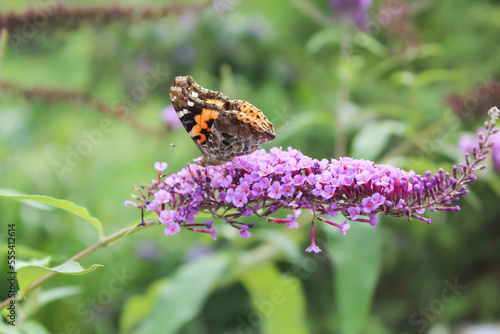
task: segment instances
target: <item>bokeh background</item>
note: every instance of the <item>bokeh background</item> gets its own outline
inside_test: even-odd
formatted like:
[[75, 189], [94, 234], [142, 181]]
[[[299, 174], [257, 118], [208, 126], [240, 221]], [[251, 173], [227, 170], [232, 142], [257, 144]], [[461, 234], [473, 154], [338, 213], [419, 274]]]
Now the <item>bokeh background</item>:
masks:
[[[275, 126], [277, 139], [263, 147], [290, 146], [318, 159], [346, 156], [390, 164], [419, 173], [450, 168], [464, 159], [457, 145], [463, 134], [472, 133], [486, 120], [486, 111], [500, 101], [500, 1], [432, 0], [398, 1], [393, 0], [363, 1], [291, 0], [226, 0], [170, 3], [166, 1], [105, 1], [1, 0], [0, 14], [10, 33], [0, 65], [0, 187], [28, 194], [40, 194], [68, 200], [86, 208], [103, 223], [105, 236], [138, 222], [140, 211], [123, 205], [135, 186], [155, 178], [154, 161], [166, 161], [171, 174], [200, 154], [184, 130], [170, 118], [168, 90], [176, 75], [190, 75], [204, 87], [222, 91], [231, 98], [247, 100], [261, 109]], [[303, 252], [309, 242], [308, 216], [305, 212], [296, 231], [257, 220], [252, 239], [242, 239], [222, 226], [216, 243], [207, 235], [185, 232], [166, 238], [161, 227], [150, 227], [79, 261], [84, 268], [99, 263], [104, 266], [84, 276], [56, 276], [16, 305], [19, 312], [15, 328], [1, 323], [0, 332], [11, 333], [494, 333], [500, 332], [500, 220], [500, 176], [492, 160], [459, 204], [461, 212], [427, 214], [433, 224], [383, 217], [377, 229], [352, 223], [346, 237], [329, 227], [317, 228], [323, 252], [317, 255]], [[68, 212], [0, 198], [0, 266], [6, 266], [7, 224], [16, 223], [18, 260], [49, 258], [54, 267], [97, 241], [97, 233], [89, 224]], [[42, 13], [29, 25], [30, 8]], [[1, 279], [2, 300], [6, 299], [7, 284]], [[64, 15], [50, 15], [62, 8], [71, 9]], [[14, 26], [11, 11], [22, 20]]]

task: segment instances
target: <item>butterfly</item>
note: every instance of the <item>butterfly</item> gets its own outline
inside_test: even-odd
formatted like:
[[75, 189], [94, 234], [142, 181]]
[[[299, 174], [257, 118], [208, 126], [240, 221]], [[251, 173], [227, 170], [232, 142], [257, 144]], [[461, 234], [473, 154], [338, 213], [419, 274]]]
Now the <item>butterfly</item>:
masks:
[[199, 163], [201, 166], [220, 165], [230, 161], [235, 157], [249, 154], [257, 150], [264, 143], [271, 141], [275, 138], [274, 126], [261, 111], [251, 104], [242, 100], [231, 100], [220, 92], [206, 89], [197, 84], [191, 76], [179, 76], [174, 79], [174, 84], [170, 89], [170, 98], [173, 106], [182, 124], [200, 150], [203, 156]]

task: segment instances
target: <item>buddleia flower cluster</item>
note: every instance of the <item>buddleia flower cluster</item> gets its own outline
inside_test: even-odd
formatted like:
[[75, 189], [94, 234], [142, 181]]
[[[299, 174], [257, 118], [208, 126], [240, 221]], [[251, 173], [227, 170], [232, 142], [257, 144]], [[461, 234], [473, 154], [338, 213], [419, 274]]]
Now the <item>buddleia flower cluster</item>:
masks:
[[[344, 236], [351, 222], [367, 223], [375, 228], [381, 214], [397, 217], [406, 217], [410, 221], [414, 219], [430, 224], [432, 220], [423, 216], [425, 211], [458, 211], [457, 201], [468, 192], [466, 185], [476, 180], [474, 172], [486, 167], [480, 164], [488, 155], [493, 144], [490, 138], [495, 132], [494, 125], [498, 117], [498, 109], [492, 108], [484, 130], [478, 134], [478, 146], [471, 154], [465, 153], [465, 164], [455, 165], [450, 173], [440, 169], [437, 173], [427, 172], [423, 175], [367, 160], [348, 158], [316, 160], [295, 149], [272, 148], [269, 152], [259, 150], [249, 155], [239, 157], [224, 165], [203, 167], [195, 163], [189, 164], [178, 172], [164, 175], [167, 164], [157, 162], [154, 167], [158, 172], [158, 177], [147, 185], [133, 188], [138, 191], [134, 202], [128, 201], [124, 203], [148, 211], [154, 211], [165, 228], [165, 235], [172, 235], [180, 232], [181, 228], [209, 234], [216, 240], [217, 229], [212, 220], [196, 224], [195, 217], [202, 212], [209, 213], [214, 219], [221, 220], [239, 230], [240, 237], [249, 238], [254, 225], [237, 221], [239, 217], [255, 216], [272, 223], [284, 224], [291, 229], [299, 226], [297, 220], [302, 210], [308, 210], [312, 213], [311, 226], [311, 245], [306, 251], [321, 252], [315, 241], [315, 223], [320, 222], [336, 227]], [[285, 218], [272, 217], [281, 208], [290, 212]], [[340, 214], [347, 219], [340, 224], [330, 220]]]

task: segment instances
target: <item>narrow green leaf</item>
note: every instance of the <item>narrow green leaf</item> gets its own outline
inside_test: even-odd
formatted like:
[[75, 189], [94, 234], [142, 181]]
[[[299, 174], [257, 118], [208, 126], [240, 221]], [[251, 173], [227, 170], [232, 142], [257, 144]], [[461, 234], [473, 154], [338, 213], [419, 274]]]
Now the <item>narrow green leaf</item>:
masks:
[[385, 121], [379, 121], [365, 124], [359, 131], [355, 138], [353, 140], [351, 153], [353, 157], [361, 158], [370, 160], [374, 160], [379, 157], [387, 146], [391, 135], [404, 133], [405, 127], [402, 123], [392, 120]]
[[21, 329], [22, 327], [21, 333], [26, 334], [50, 334], [50, 330], [49, 332], [41, 323], [36, 321], [29, 320], [22, 324]]
[[[267, 334], [281, 333], [296, 334], [304, 334], [309, 333], [306, 324], [306, 312], [305, 299], [303, 290], [297, 287], [301, 286], [296, 277], [285, 277], [271, 264], [254, 269], [250, 275], [244, 275], [242, 282], [250, 293], [255, 311], [260, 320], [262, 333]], [[252, 328], [252, 325], [255, 320], [255, 316], [252, 321], [248, 321], [244, 324], [248, 326], [246, 332], [258, 332], [257, 328]]]
[[21, 297], [25, 288], [47, 273], [52, 272], [69, 275], [84, 275], [89, 273], [102, 266], [103, 265], [95, 264], [86, 269], [82, 267], [79, 263], [73, 261], [67, 262], [53, 268], [47, 267], [48, 262], [46, 257], [46, 259], [28, 262], [19, 261], [16, 265], [17, 277], [20, 289]]
[[12, 190], [6, 189], [0, 189], [0, 198], [4, 198], [18, 200], [23, 200], [32, 201], [49, 205], [54, 207], [59, 208], [74, 214], [80, 217], [89, 223], [97, 230], [99, 234], [99, 238], [102, 238], [103, 234], [102, 224], [98, 219], [90, 215], [90, 214], [86, 208], [77, 205], [69, 201], [65, 200], [56, 199], [51, 197], [39, 195], [31, 195], [13, 194]]
[[43, 306], [53, 301], [57, 300], [78, 294], [82, 292], [81, 287], [77, 286], [67, 286], [63, 287], [55, 288], [42, 291], [38, 298], [38, 306]]
[[305, 50], [311, 54], [316, 54], [322, 49], [327, 46], [337, 47], [340, 43], [339, 33], [333, 29], [329, 28], [327, 29], [321, 30], [313, 35], [307, 42], [305, 46]]
[[[2, 321], [0, 323], [0, 333], [5, 334], [20, 334], [21, 332], [16, 319], [16, 326], [14, 326], [7, 324]], [[7, 321], [10, 321], [10, 319], [7, 319]]]
[[386, 48], [378, 39], [371, 35], [361, 31], [357, 32], [353, 40], [355, 46], [362, 48], [370, 52], [374, 55], [381, 57], [387, 57], [387, 52]]
[[500, 174], [492, 173], [491, 174], [489, 177], [489, 181], [488, 183], [493, 191], [496, 193], [497, 197], [499, 197], [500, 199], [500, 176], [497, 176]]
[[[334, 237], [337, 244], [335, 248], [336, 249], [332, 256], [332, 260], [334, 267], [334, 287], [339, 314], [341, 333], [346, 334], [356, 334], [360, 333], [364, 330], [371, 306], [372, 300], [380, 272], [382, 256], [382, 231], [378, 228], [373, 228], [367, 224], [361, 224], [351, 223], [352, 228], [348, 232], [347, 236], [342, 236], [337, 233]], [[332, 233], [334, 232], [326, 228], [327, 233]]]
[[[120, 237], [112, 242], [108, 243], [107, 246], [108, 247], [109, 247], [116, 244], [126, 237], [130, 234], [135, 232], [135, 229], [131, 229], [125, 234], [124, 234]], [[151, 213], [147, 215], [145, 215], [143, 221], [145, 222], [149, 220], [158, 220], [158, 216], [156, 213]], [[130, 227], [134, 226], [136, 227], [142, 222], [139, 218], [139, 220], [136, 220], [132, 225], [131, 223]], [[158, 224], [160, 224], [159, 221], [158, 222]]]
[[147, 293], [130, 297], [127, 301], [120, 316], [120, 327], [121, 331], [126, 332], [130, 331], [147, 317], [154, 305], [160, 290], [167, 284], [172, 284], [166, 279], [158, 280], [148, 287]]
[[334, 119], [332, 113], [322, 112], [303, 112], [303, 113], [296, 115], [286, 122], [286, 127], [281, 127], [276, 130], [277, 133], [279, 133], [279, 137], [274, 141], [275, 145], [279, 145], [282, 143], [286, 143], [288, 137], [292, 137], [301, 132], [302, 129], [306, 129], [316, 125], [322, 126], [334, 123]]
[[138, 329], [136, 333], [161, 333], [166, 334], [173, 333], [177, 333], [180, 328], [197, 316], [205, 301], [208, 296], [229, 265], [229, 256], [218, 254], [182, 266], [159, 290], [157, 298], [148, 316]]

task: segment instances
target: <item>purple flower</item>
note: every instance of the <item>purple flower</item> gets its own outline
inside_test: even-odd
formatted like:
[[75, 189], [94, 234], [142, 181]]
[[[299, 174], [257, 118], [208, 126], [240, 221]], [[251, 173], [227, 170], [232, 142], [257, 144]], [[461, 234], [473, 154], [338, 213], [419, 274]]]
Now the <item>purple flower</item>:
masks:
[[290, 228], [298, 228], [299, 226], [298, 222], [296, 220], [299, 216], [301, 214], [301, 210], [293, 210], [293, 214], [291, 214], [287, 215], [286, 220], [288, 220], [291, 222], [286, 223], [287, 227]]
[[379, 219], [378, 214], [370, 214], [369, 217], [369, 222], [368, 220], [369, 224], [373, 227], [376, 227], [378, 223]]
[[321, 252], [321, 250], [315, 243], [315, 222], [314, 219], [311, 223], [311, 244], [306, 250], [306, 252], [313, 252], [317, 253]]
[[320, 194], [323, 199], [323, 200], [327, 200], [334, 196], [335, 191], [335, 187], [329, 184], [326, 184], [323, 189], [320, 193]]
[[180, 232], [180, 226], [178, 223], [174, 222], [167, 222], [166, 225], [165, 230], [164, 228], [165, 235], [169, 236], [177, 233]]
[[330, 203], [326, 209], [326, 210], [325, 214], [331, 216], [329, 217], [335, 218], [338, 214], [338, 207], [337, 203], [333, 202], [331, 204]]
[[371, 198], [371, 201], [373, 205], [373, 209], [376, 209], [385, 203], [385, 197], [383, 196], [379, 193], [375, 193]]
[[[381, 213], [395, 217], [405, 216], [409, 220], [416, 219], [429, 224], [432, 220], [422, 216], [427, 211], [459, 211], [456, 201], [468, 193], [466, 185], [476, 180], [474, 173], [485, 167], [479, 164], [497, 147], [491, 141], [495, 134], [494, 125], [499, 110], [494, 108], [473, 152], [466, 154], [466, 162], [446, 173], [441, 169], [436, 173], [426, 172], [423, 176], [411, 171], [405, 171], [389, 165], [377, 165], [370, 161], [345, 158], [319, 161], [306, 156], [294, 149], [273, 148], [270, 153], [260, 150], [248, 155], [235, 158], [234, 162], [216, 166], [203, 167], [193, 163], [170, 175], [162, 175], [162, 165], [154, 164], [159, 172], [156, 180], [137, 188], [139, 195], [134, 196], [138, 203], [132, 205], [140, 209], [152, 211], [157, 213], [167, 235], [178, 233], [181, 227], [196, 232], [209, 233], [215, 240], [218, 227], [211, 229], [212, 222], [196, 223], [196, 218], [201, 212], [209, 214], [238, 230], [241, 236], [247, 238], [254, 224], [243, 224], [237, 221], [240, 217], [252, 215], [269, 222], [285, 224], [291, 228], [299, 226], [296, 220], [302, 209], [310, 210], [314, 218], [311, 224], [311, 245], [306, 251], [320, 252], [314, 241], [314, 222], [320, 221], [338, 228], [343, 235], [350, 226], [347, 222], [340, 224], [327, 220], [324, 216], [335, 217], [340, 213], [349, 220], [376, 226]], [[272, 217], [285, 210], [293, 211], [285, 218]]]
[[253, 235], [252, 234], [248, 229], [249, 229], [248, 225], [242, 225], [240, 229], [240, 236], [243, 238], [249, 238]]
[[349, 213], [351, 221], [352, 220], [357, 220], [358, 217], [360, 213], [359, 207], [357, 206], [352, 206], [348, 208], [347, 211]]
[[317, 253], [321, 252], [321, 249], [314, 243], [306, 249], [306, 252], [313, 252], [313, 250], [316, 254]]
[[217, 232], [218, 226], [215, 226], [213, 230], [210, 231], [211, 237], [214, 239], [212, 240], [217, 240]]
[[240, 193], [235, 193], [235, 194], [232, 199], [232, 202], [235, 207], [239, 208], [244, 206], [248, 201], [247, 197], [244, 194]]
[[165, 162], [157, 162], [154, 164], [154, 168], [160, 172], [162, 172], [167, 168], [168, 164]]
[[170, 197], [170, 194], [166, 191], [162, 189], [163, 190], [159, 190], [154, 196], [154, 200], [159, 204], [163, 204], [167, 202], [169, 197]]
[[181, 127], [182, 127], [179, 117], [176, 112], [173, 106], [171, 105], [170, 105], [163, 109], [161, 116], [162, 121], [166, 123], [167, 125], [173, 129], [177, 129]]
[[276, 181], [274, 181], [271, 186], [268, 190], [268, 196], [273, 199], [280, 199], [282, 195], [280, 182]]
[[365, 198], [362, 200], [362, 204], [363, 210], [365, 213], [372, 213], [370, 212], [374, 209], [374, 205], [371, 198]]
[[372, 0], [330, 0], [330, 5], [337, 13], [340, 18], [350, 23], [357, 25], [361, 30], [366, 30], [368, 26], [368, 12], [372, 5]]
[[177, 221], [179, 220], [179, 216], [177, 211], [173, 210], [163, 210], [165, 211], [161, 211], [159, 219], [161, 223], [166, 224]]
[[260, 163], [259, 164], [258, 172], [259, 176], [263, 177], [268, 175], [273, 172], [273, 168], [270, 164]]
[[262, 194], [263, 190], [263, 188], [261, 184], [259, 183], [252, 185], [252, 195], [254, 195], [256, 197], [260, 196]]
[[342, 235], [346, 235], [346, 230], [350, 228], [350, 225], [346, 219], [342, 224], [340, 224], [339, 228], [340, 232]]
[[213, 224], [212, 220], [207, 220], [207, 222], [205, 224], [206, 228], [210, 230], [211, 229], [212, 229]]

